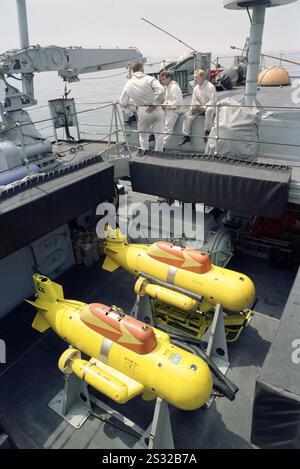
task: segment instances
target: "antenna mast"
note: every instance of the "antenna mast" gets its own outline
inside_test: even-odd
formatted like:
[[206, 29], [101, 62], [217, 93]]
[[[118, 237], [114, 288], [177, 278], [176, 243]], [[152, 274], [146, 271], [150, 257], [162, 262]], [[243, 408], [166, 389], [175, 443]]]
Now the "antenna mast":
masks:
[[142, 17], [141, 18], [142, 20], [163, 32], [169, 36], [173, 38], [179, 42], [186, 46], [190, 49], [195, 53], [199, 52], [198, 51], [178, 38], [167, 31], [154, 24], [146, 19]]

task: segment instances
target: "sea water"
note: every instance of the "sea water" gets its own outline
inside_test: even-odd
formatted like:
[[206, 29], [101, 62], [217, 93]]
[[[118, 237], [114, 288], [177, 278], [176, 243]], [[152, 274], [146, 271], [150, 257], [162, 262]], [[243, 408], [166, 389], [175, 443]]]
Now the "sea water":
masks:
[[[109, 130], [112, 113], [112, 106], [108, 104], [116, 102], [119, 98], [123, 87], [127, 79], [127, 74], [126, 70], [114, 70], [104, 73], [99, 78], [99, 73], [95, 74], [82, 75], [79, 82], [67, 84], [55, 73], [51, 72], [36, 75], [34, 83], [35, 89], [35, 96], [38, 101], [37, 105], [29, 110], [30, 115], [37, 128], [43, 136], [54, 140], [54, 129], [48, 105], [48, 100], [62, 98], [65, 92], [65, 83], [67, 86], [68, 98], [74, 98], [81, 135], [81, 138], [104, 138], [107, 134]], [[65, 129], [58, 129], [57, 133], [59, 138], [64, 138]], [[75, 128], [70, 128], [70, 134], [77, 137]]]
[[[127, 80], [128, 71], [124, 68], [101, 72], [85, 74], [80, 75], [80, 82], [66, 83], [54, 72], [48, 72], [34, 75], [34, 89], [35, 97], [38, 101], [37, 105], [29, 109], [29, 113], [37, 128], [44, 137], [54, 141], [54, 129], [48, 105], [48, 100], [62, 98], [65, 92], [65, 86], [68, 93], [68, 98], [74, 98], [76, 107], [78, 121], [82, 138], [95, 139], [107, 138], [109, 132], [112, 115], [112, 104], [118, 101], [124, 86]], [[163, 62], [158, 58], [153, 58], [145, 68], [146, 73], [159, 72], [163, 66]], [[65, 138], [65, 129], [58, 129], [57, 133], [59, 138]], [[76, 128], [71, 128], [70, 132], [72, 136], [77, 137]], [[10, 82], [15, 86], [15, 82]]]
[[[107, 139], [110, 128], [112, 113], [112, 108], [111, 104], [118, 101], [123, 88], [127, 80], [128, 71], [124, 68], [101, 72], [85, 74], [80, 75], [80, 81], [67, 84], [68, 97], [75, 100], [78, 121], [80, 126], [81, 138], [94, 139]], [[29, 110], [30, 116], [43, 137], [54, 141], [54, 132], [53, 125], [48, 106], [48, 100], [62, 98], [64, 94], [66, 83], [54, 72], [47, 72], [45, 73], [35, 74], [34, 81], [35, 97], [38, 101], [38, 104]], [[159, 57], [152, 57], [147, 60], [145, 67], [146, 73], [159, 72], [163, 67], [163, 58]], [[300, 66], [295, 65], [282, 62], [282, 66], [289, 72], [291, 76], [300, 76]], [[283, 56], [291, 60], [300, 61], [300, 53], [284, 53]], [[224, 67], [228, 67], [232, 65], [233, 57], [223, 58], [220, 63]], [[278, 61], [265, 58], [263, 64], [265, 68], [271, 65], [281, 65]], [[58, 129], [57, 133], [59, 138], [65, 138], [65, 129]], [[76, 128], [71, 128], [70, 132], [72, 136], [77, 137]], [[165, 63], [172, 62], [174, 58], [165, 58]], [[12, 86], [19, 86], [19, 82], [16, 84], [15, 80], [11, 80]], [[280, 56], [279, 52], [275, 52], [274, 55]]]

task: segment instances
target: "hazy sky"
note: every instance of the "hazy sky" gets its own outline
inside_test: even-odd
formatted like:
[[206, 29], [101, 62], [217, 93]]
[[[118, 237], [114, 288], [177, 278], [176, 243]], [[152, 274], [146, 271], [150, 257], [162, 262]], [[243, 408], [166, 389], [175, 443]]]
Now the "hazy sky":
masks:
[[[30, 44], [93, 47], [122, 47], [137, 46], [145, 56], [160, 57], [173, 57], [189, 51], [186, 47], [141, 20], [142, 16], [173, 34], [200, 51], [212, 51], [213, 57], [224, 54], [231, 55], [230, 45], [243, 46], [244, 40], [249, 32], [249, 19], [245, 11], [231, 11], [223, 9], [223, 0], [55, 0], [27, 0], [27, 8]], [[263, 51], [300, 51], [300, 0], [292, 4], [267, 10], [263, 46]], [[0, 52], [19, 47], [18, 23], [15, 0], [0, 0], [1, 27], [0, 32]]]

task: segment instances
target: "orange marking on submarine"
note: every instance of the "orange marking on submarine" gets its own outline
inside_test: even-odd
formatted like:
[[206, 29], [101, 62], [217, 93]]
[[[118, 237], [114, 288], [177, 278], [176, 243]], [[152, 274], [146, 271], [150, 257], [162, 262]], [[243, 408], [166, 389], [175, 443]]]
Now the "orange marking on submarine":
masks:
[[[87, 306], [88, 311], [92, 316], [92, 322], [86, 314], [81, 314], [80, 318], [83, 323], [96, 332], [129, 349], [141, 355], [147, 354], [153, 351], [157, 345], [157, 341], [153, 329], [149, 326], [134, 318], [124, 314], [120, 310], [114, 309], [102, 304], [93, 303]], [[96, 317], [96, 323], [94, 320]], [[108, 328], [104, 326], [109, 326]]]
[[[201, 274], [205, 273], [209, 271], [211, 267], [211, 262], [208, 253], [198, 251], [191, 248], [184, 248], [172, 244], [167, 242], [158, 242], [153, 244], [147, 253], [150, 257], [156, 260], [172, 266], [196, 273]], [[163, 254], [166, 253], [166, 256]]]

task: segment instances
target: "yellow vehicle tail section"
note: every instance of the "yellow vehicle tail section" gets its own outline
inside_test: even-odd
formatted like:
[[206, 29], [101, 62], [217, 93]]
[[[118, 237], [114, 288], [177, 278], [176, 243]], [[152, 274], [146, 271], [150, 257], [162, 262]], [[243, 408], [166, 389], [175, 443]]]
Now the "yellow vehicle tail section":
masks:
[[36, 287], [37, 297], [38, 302], [48, 304], [57, 302], [57, 300], [64, 300], [64, 295], [62, 286], [52, 281], [48, 278], [42, 275], [36, 274], [32, 276]]
[[45, 317], [45, 314], [48, 310], [49, 304], [52, 304], [64, 299], [64, 295], [62, 286], [52, 281], [48, 278], [42, 275], [36, 274], [33, 277], [36, 288], [36, 301], [26, 301], [31, 304], [38, 309], [38, 313], [36, 315], [32, 324], [32, 327], [36, 330], [40, 332], [44, 332], [51, 327], [51, 326]]
[[109, 272], [113, 272], [119, 268], [119, 265], [113, 260], [109, 257], [107, 255], [102, 266], [102, 270], [103, 269]]
[[[39, 332], [42, 333], [49, 329], [51, 327], [47, 321], [44, 317], [43, 313], [38, 312], [35, 317], [32, 323], [32, 327]], [[34, 302], [29, 302], [33, 305], [36, 306]]]

